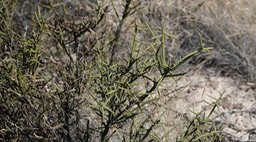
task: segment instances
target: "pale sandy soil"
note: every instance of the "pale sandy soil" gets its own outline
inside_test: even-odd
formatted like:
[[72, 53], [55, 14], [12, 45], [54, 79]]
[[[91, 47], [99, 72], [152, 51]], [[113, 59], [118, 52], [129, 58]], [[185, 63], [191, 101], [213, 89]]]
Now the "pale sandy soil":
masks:
[[[212, 103], [216, 101], [212, 98], [219, 98], [222, 93], [223, 95], [221, 99], [219, 108], [215, 110], [219, 113], [214, 113], [212, 118], [216, 123], [220, 123], [223, 128], [223, 141], [256, 141], [255, 132], [256, 134], [256, 115], [255, 84], [250, 82], [241, 82], [240, 80], [229, 77], [223, 77], [215, 75], [209, 68], [207, 71], [191, 71], [186, 75], [177, 81], [176, 82], [171, 79], [165, 81], [161, 87], [163, 91], [162, 95], [168, 95], [164, 97], [166, 102], [163, 106], [161, 111], [157, 110], [158, 114], [162, 114], [162, 123], [168, 127], [170, 125], [174, 130], [171, 135], [174, 137], [169, 139], [174, 140], [176, 134], [178, 134], [185, 129], [184, 128], [186, 120], [182, 118], [193, 118], [193, 114], [189, 111], [199, 112], [205, 110], [206, 116], [212, 108], [205, 102]], [[161, 130], [164, 134], [165, 129], [164, 128]]]

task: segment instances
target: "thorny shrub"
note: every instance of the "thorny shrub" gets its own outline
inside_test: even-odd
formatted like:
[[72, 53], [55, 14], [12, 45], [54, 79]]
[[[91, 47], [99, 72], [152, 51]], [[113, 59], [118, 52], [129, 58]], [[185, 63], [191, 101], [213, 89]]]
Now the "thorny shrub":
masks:
[[[154, 141], [154, 137], [150, 137], [150, 133], [159, 122], [159, 120], [146, 119], [138, 118], [138, 114], [144, 113], [144, 106], [152, 101], [158, 101], [150, 96], [163, 80], [169, 77], [175, 77], [185, 74], [175, 72], [182, 64], [193, 56], [208, 49], [202, 46], [197, 50], [170, 64], [166, 62], [165, 41], [175, 38], [163, 28], [159, 29], [150, 26], [145, 22], [138, 22], [134, 18], [130, 23], [126, 20], [142, 8], [139, 1], [126, 0], [122, 5], [122, 13], [117, 13], [114, 1], [106, 3], [87, 2], [83, 9], [76, 8], [71, 11], [69, 3], [43, 1], [38, 5], [37, 10], [32, 12], [34, 14], [24, 29], [18, 21], [17, 14], [18, 1], [1, 0], [0, 5], [0, 99], [0, 141], [7, 141], [122, 141]], [[110, 5], [113, 9], [118, 20], [114, 26], [107, 20]], [[150, 39], [143, 39], [137, 35], [144, 32], [150, 33]], [[127, 36], [126, 32], [132, 32], [131, 36]], [[138, 86], [148, 86], [142, 89]], [[149, 124], [149, 128], [144, 126]]]

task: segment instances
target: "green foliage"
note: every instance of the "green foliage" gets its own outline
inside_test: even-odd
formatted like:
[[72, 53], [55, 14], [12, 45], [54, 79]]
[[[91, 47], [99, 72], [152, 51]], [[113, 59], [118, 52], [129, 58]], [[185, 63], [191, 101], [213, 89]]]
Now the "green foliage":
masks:
[[[170, 65], [166, 61], [165, 41], [174, 37], [162, 28], [159, 35], [155, 34], [153, 29], [146, 23], [138, 24], [132, 22], [129, 26], [133, 32], [133, 36], [127, 45], [122, 46], [125, 23], [130, 16], [140, 9], [140, 4], [135, 1], [127, 0], [124, 4], [122, 16], [116, 12], [119, 22], [116, 30], [106, 23], [107, 5], [97, 5], [87, 11], [84, 19], [76, 15], [66, 14], [67, 6], [61, 3], [53, 3], [49, 1], [39, 5], [32, 18], [31, 29], [24, 37], [23, 31], [15, 26], [13, 14], [17, 4], [2, 0], [0, 6], [1, 11], [0, 36], [1, 55], [0, 68], [0, 140], [26, 141], [113, 141], [117, 138], [121, 141], [154, 141], [150, 134], [160, 120], [139, 119], [138, 115], [143, 113], [143, 108], [150, 102], [158, 100], [150, 97], [164, 79], [183, 75], [185, 73], [175, 73], [183, 63], [198, 53], [208, 49], [203, 47], [198, 51], [193, 52]], [[142, 32], [150, 32], [153, 40], [149, 41], [142, 41], [138, 34]], [[138, 89], [149, 82], [154, 85], [147, 88]], [[150, 123], [149, 128], [145, 128], [146, 123]], [[192, 134], [187, 132], [184, 138]], [[114, 1], [110, 1], [114, 8]]]
[[177, 140], [178, 142], [189, 141], [196, 141], [200, 142], [209, 141], [215, 142], [213, 141], [218, 141], [221, 139], [220, 132], [221, 128], [219, 128], [214, 121], [213, 121], [209, 118], [216, 113], [216, 108], [218, 108], [220, 99], [223, 95], [222, 93], [219, 98], [211, 98], [215, 100], [216, 101], [212, 104], [211, 104], [205, 101], [208, 105], [212, 107], [212, 108], [208, 114], [206, 116], [204, 111], [198, 112], [200, 113], [193, 112], [191, 112], [195, 114], [195, 117], [191, 120], [189, 120], [190, 123], [186, 129], [186, 130], [182, 136]]

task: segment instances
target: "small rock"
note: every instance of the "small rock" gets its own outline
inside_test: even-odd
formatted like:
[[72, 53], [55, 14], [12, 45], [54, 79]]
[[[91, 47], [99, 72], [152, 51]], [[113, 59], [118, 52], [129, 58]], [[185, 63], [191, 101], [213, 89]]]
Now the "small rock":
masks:
[[242, 85], [238, 87], [240, 88], [239, 89], [247, 92], [251, 87], [252, 86], [246, 85]]
[[237, 103], [233, 105], [233, 109], [239, 109], [239, 110], [243, 109], [244, 106], [240, 103]]
[[249, 134], [249, 141], [256, 141], [256, 132], [253, 132]]

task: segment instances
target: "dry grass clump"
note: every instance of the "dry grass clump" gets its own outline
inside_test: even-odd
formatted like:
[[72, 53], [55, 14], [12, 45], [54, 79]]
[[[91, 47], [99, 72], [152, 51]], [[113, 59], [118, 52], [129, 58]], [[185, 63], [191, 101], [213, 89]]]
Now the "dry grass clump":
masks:
[[[220, 0], [216, 1], [202, 1], [201, 6], [194, 13], [202, 18], [200, 19], [205, 19], [216, 26], [223, 34], [221, 38], [230, 40], [229, 44], [231, 45], [233, 44], [232, 48], [225, 51], [229, 54], [233, 54], [240, 59], [232, 59], [225, 64], [230, 64], [232, 68], [237, 68], [237, 71], [241, 71], [242, 76], [249, 75], [245, 77], [250, 80], [255, 80], [255, 57], [253, 56], [255, 53], [255, 21], [255, 1], [251, 0], [248, 1], [230, 0], [227, 1]], [[224, 58], [230, 57], [221, 54], [222, 57], [217, 57], [221, 60], [228, 60]], [[241, 66], [239, 70], [239, 65], [232, 64], [232, 62], [237, 62]], [[221, 48], [225, 48], [223, 45]]]
[[254, 56], [255, 50], [254, 46], [255, 42], [254, 27], [255, 23], [253, 9], [255, 9], [254, 5], [255, 1], [234, 1], [230, 0], [226, 1], [221, 0], [213, 1], [208, 0], [194, 1], [183, 1], [168, 1], [170, 2], [162, 1], [157, 2], [155, 1], [149, 1], [145, 2], [146, 7], [141, 17], [146, 17], [148, 23], [157, 27], [159, 27], [164, 24], [167, 30], [176, 36], [176, 39], [167, 43], [169, 59], [170, 60], [177, 56], [181, 56], [199, 47], [198, 38], [198, 32], [202, 35], [205, 47], [213, 47], [214, 49], [211, 56], [203, 55], [195, 57], [191, 63], [196, 64], [204, 62], [205, 67], [215, 68], [216, 74], [236, 76], [248, 80], [255, 80], [255, 60]]

